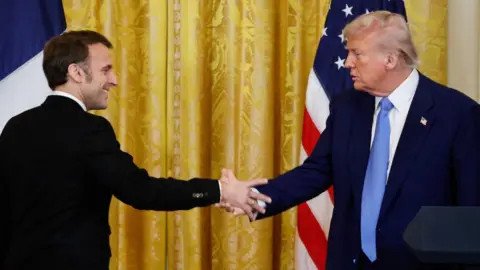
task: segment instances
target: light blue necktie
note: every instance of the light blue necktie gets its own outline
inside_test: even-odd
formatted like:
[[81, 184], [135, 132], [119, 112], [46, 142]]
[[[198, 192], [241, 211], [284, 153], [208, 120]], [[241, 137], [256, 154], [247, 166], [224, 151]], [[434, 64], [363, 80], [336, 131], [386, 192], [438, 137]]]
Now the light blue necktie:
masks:
[[393, 108], [393, 104], [386, 97], [381, 99], [380, 104], [380, 112], [378, 113], [374, 138], [372, 145], [367, 168], [362, 195], [361, 210], [361, 242], [362, 250], [372, 263], [377, 259], [376, 248], [376, 228], [380, 210], [384, 194], [387, 177], [387, 171], [389, 158], [390, 128], [388, 113]]

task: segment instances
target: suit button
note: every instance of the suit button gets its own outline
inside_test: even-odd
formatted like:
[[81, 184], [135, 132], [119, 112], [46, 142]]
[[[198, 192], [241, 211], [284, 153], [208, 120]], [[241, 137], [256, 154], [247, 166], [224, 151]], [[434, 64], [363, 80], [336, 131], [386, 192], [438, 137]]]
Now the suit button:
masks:
[[194, 193], [193, 192], [192, 197], [198, 199], [199, 198], [203, 198], [204, 194], [203, 196], [203, 193]]

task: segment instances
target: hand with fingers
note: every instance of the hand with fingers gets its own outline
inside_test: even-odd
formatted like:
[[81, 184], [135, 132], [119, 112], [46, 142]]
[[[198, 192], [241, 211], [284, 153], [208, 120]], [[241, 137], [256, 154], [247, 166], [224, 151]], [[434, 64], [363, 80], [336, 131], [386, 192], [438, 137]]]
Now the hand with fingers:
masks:
[[257, 203], [257, 200], [270, 203], [271, 199], [267, 196], [258, 192], [253, 191], [251, 187], [262, 185], [267, 183], [267, 179], [256, 179], [248, 181], [239, 181], [235, 176], [231, 170], [226, 169], [222, 169], [222, 176], [220, 180], [222, 192], [221, 200], [218, 206], [225, 208], [229, 212], [231, 212], [237, 215], [243, 214], [247, 214], [250, 219], [254, 221], [257, 212], [265, 213], [265, 205], [262, 206]]
[[[244, 210], [238, 207], [235, 207], [225, 202], [221, 202], [215, 205], [218, 207], [223, 208], [224, 208], [226, 212], [230, 212], [231, 213], [235, 216], [245, 215], [246, 214]], [[266, 202], [261, 200], [256, 200], [254, 201], [249, 201], [249, 203], [253, 203], [257, 204], [264, 209], [266, 208]], [[253, 211], [252, 216], [249, 216], [250, 221], [254, 221], [256, 218], [258, 212], [257, 211]], [[258, 193], [259, 193], [257, 189], [253, 188], [249, 188], [252, 190], [249, 192]]]

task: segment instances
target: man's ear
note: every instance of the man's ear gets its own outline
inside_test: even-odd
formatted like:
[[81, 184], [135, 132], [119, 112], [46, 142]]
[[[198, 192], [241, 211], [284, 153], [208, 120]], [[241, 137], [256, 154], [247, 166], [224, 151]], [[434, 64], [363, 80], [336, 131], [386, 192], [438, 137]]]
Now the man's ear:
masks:
[[385, 66], [387, 70], [391, 70], [395, 68], [397, 65], [399, 60], [399, 56], [398, 53], [388, 52], [385, 59]]
[[74, 63], [73, 63], [69, 65], [67, 69], [67, 78], [69, 78], [75, 82], [79, 83], [83, 81], [85, 76], [85, 74], [83, 70], [78, 64]]

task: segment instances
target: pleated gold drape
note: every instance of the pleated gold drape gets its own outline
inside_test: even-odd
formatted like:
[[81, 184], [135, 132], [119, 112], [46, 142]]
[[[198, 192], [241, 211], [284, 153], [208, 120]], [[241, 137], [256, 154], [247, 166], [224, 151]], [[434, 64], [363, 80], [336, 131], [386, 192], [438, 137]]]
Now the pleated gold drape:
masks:
[[[163, 0], [159, 1], [137, 0], [107, 0], [99, 1], [63, 0], [67, 21], [68, 29], [92, 29], [105, 34], [114, 44], [115, 67], [120, 85], [111, 92], [108, 111], [98, 112], [110, 120], [124, 149], [133, 155], [136, 163], [158, 177], [170, 176], [186, 179], [196, 176], [218, 178], [222, 167], [233, 168], [239, 178], [272, 177], [295, 166], [298, 161], [306, 82], [330, 2], [326, 0], [236, 0]], [[235, 218], [218, 209], [209, 207], [171, 213], [135, 210], [113, 199], [110, 214], [112, 258], [110, 269], [294, 269], [295, 208], [273, 218], [251, 223], [245, 217]], [[445, 83], [445, 38], [446, 0], [406, 0], [407, 12], [422, 61], [421, 70], [437, 81]]]
[[448, 29], [449, 34], [447, 43], [448, 51], [447, 57], [448, 61], [448, 82], [449, 86], [459, 90], [466, 94], [478, 102], [480, 102], [480, 1], [457, 1], [449, 0]]

